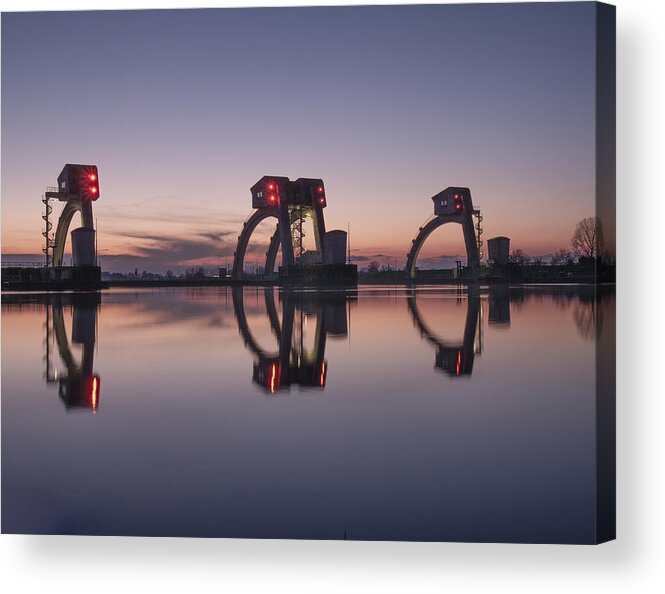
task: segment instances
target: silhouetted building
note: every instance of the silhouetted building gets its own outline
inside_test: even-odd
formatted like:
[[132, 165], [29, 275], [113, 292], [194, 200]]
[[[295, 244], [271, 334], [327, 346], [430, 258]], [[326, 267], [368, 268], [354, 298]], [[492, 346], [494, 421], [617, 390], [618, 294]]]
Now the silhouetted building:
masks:
[[510, 247], [510, 238], [503, 236], [498, 236], [487, 240], [488, 250], [488, 258], [490, 262], [499, 265], [507, 265], [509, 261]]

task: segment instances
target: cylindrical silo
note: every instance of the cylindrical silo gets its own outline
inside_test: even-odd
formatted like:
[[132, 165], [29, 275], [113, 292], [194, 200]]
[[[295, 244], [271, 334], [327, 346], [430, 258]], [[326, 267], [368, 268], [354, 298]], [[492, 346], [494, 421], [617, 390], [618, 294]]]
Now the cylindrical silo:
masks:
[[346, 260], [347, 236], [347, 232], [342, 230], [331, 230], [326, 233], [324, 237], [324, 243], [325, 263], [332, 264], [344, 264]]
[[488, 250], [488, 259], [498, 265], [507, 265], [509, 260], [510, 245], [510, 241], [509, 237], [500, 236], [489, 239], [487, 242]]
[[78, 228], [71, 232], [72, 253], [73, 263], [74, 266], [95, 266], [95, 230], [87, 228]]

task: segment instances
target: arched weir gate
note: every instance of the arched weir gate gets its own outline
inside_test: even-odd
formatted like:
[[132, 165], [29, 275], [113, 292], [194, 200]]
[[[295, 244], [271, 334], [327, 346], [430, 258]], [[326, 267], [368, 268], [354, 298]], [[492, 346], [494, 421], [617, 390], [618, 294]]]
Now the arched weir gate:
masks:
[[92, 205], [89, 201], [75, 200], [71, 200], [66, 202], [62, 212], [59, 218], [52, 246], [53, 248], [53, 266], [58, 267], [62, 266], [64, 252], [67, 236], [71, 221], [76, 213], [79, 212], [81, 220], [81, 228], [94, 231], [94, 226], [92, 210]]
[[[264, 220], [273, 217], [279, 219], [279, 213], [271, 209], [261, 209], [252, 213], [244, 224], [241, 234], [238, 238], [238, 243], [234, 255], [234, 259], [232, 273], [232, 278], [237, 279], [243, 278], [244, 274], [244, 262], [249, 241], [257, 226]], [[264, 276], [268, 278], [274, 275], [274, 270], [279, 249], [282, 241], [280, 229], [281, 229], [280, 223], [278, 222], [269, 243], [264, 268]]]
[[[96, 266], [96, 246], [92, 204], [100, 195], [98, 170], [96, 165], [66, 164], [58, 177], [58, 187], [48, 188], [41, 200], [46, 207], [42, 218], [45, 224], [42, 234], [45, 240], [43, 251], [46, 258], [46, 266], [61, 267], [68, 231], [74, 215], [79, 211], [81, 220], [81, 227], [72, 232], [72, 253], [74, 266]], [[65, 203], [57, 224], [55, 236], [51, 237], [52, 224], [50, 218], [52, 210], [49, 200], [58, 200]], [[77, 241], [74, 240], [74, 233], [77, 233]]]
[[[471, 279], [477, 278], [480, 261], [482, 242], [480, 238], [482, 231], [480, 224], [482, 217], [479, 210], [474, 210], [470, 190], [462, 187], [449, 187], [433, 197], [434, 207], [434, 216], [429, 221], [419, 228], [418, 234], [412, 241], [411, 248], [408, 253], [405, 270], [405, 277], [407, 281], [416, 279], [416, 262], [421, 249], [424, 243], [434, 230], [443, 225], [450, 223], [462, 225], [469, 272]], [[474, 229], [474, 215], [478, 220], [478, 226]]]
[[303, 221], [307, 218], [311, 218], [313, 223], [316, 257], [320, 263], [326, 261], [324, 238], [326, 231], [323, 210], [328, 204], [322, 179], [300, 178], [294, 181], [282, 176], [263, 176], [251, 189], [253, 211], [245, 222], [237, 243], [232, 270], [232, 278], [241, 280], [244, 276], [244, 262], [249, 241], [259, 223], [268, 218], [277, 218], [277, 226], [271, 238], [266, 257], [264, 273], [268, 277], [273, 275], [278, 251], [281, 246], [283, 266], [287, 269], [303, 256]]

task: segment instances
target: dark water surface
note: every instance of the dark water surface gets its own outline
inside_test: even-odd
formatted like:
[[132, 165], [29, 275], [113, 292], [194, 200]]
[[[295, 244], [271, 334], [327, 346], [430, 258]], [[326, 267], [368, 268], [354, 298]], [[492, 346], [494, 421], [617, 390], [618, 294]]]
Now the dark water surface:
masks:
[[588, 287], [495, 288], [470, 295], [451, 288], [362, 287], [352, 292], [284, 292], [274, 289], [187, 288], [106, 291], [102, 294], [2, 296], [2, 531], [24, 533], [293, 538], [553, 542], [592, 542], [594, 538], [595, 442], [595, 337], [611, 319], [612, 296], [598, 304]]

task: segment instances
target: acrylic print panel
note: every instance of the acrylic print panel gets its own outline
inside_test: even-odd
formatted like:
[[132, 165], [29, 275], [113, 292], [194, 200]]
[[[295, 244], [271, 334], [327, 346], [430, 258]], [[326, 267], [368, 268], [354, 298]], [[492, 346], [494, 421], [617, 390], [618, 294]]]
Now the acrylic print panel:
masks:
[[2, 18], [2, 531], [7, 533], [593, 544], [614, 538], [614, 7], [595, 3], [569, 3], [5, 13]]

